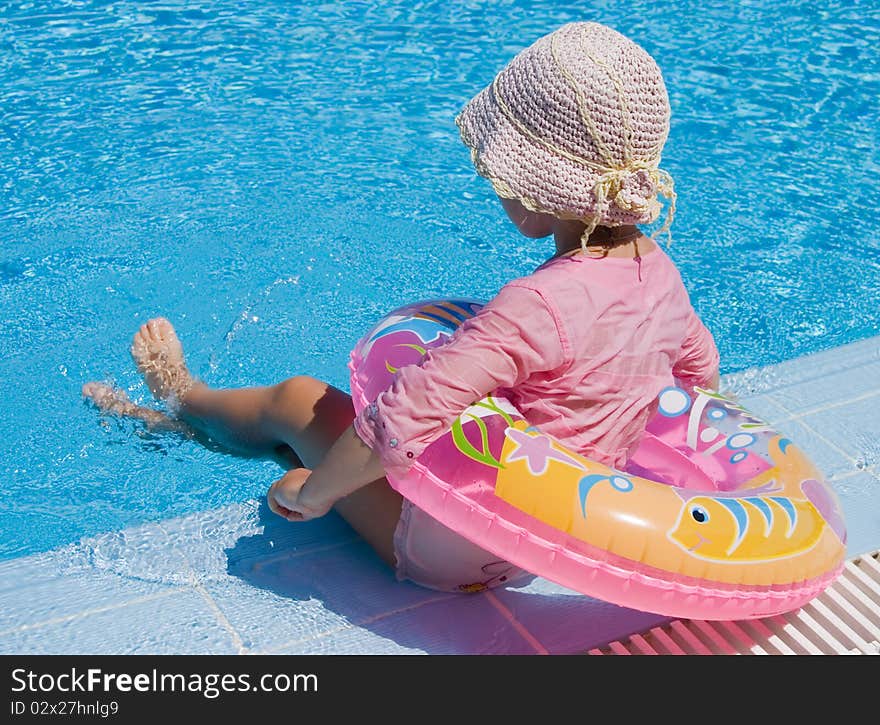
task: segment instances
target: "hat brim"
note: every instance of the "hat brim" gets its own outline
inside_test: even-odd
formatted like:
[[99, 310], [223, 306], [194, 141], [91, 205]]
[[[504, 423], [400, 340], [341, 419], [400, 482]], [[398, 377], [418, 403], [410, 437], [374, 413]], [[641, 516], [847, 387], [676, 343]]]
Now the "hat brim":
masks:
[[490, 84], [468, 102], [455, 119], [463, 142], [470, 148], [472, 160], [477, 173], [486, 178], [500, 197], [516, 199], [532, 211], [551, 214], [564, 219], [595, 220], [598, 225], [613, 226], [650, 223], [657, 218], [656, 212], [648, 215], [627, 211], [612, 204], [601, 210], [595, 189], [601, 175], [598, 170], [556, 153], [522, 131], [505, 115], [495, 97], [494, 87]]

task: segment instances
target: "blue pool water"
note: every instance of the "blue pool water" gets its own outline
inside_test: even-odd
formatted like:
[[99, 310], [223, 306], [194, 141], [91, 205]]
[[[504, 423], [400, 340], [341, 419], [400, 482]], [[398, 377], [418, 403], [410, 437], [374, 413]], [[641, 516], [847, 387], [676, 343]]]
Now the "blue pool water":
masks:
[[80, 385], [91, 379], [113, 380], [142, 403], [150, 399], [127, 354], [131, 334], [148, 317], [164, 313], [177, 324], [193, 370], [215, 385], [267, 384], [301, 371], [346, 388], [347, 352], [366, 328], [390, 307], [434, 295], [490, 296], [507, 279], [528, 272], [548, 254], [548, 243], [519, 238], [495, 202], [488, 184], [474, 174], [453, 122], [455, 113], [515, 52], [566, 21], [594, 19], [611, 25], [641, 42], [663, 68], [673, 105], [673, 123], [663, 165], [676, 177], [680, 203], [670, 253], [678, 262], [696, 305], [718, 340], [724, 373], [775, 362], [877, 334], [880, 321], [878, 130], [880, 12], [875, 2], [696, 2], [474, 1], [292, 2], [43, 0], [0, 5], [0, 335], [3, 413], [0, 417], [0, 559], [45, 550], [87, 535], [261, 496], [279, 470], [274, 464], [237, 459], [124, 422], [101, 418], [80, 400]]

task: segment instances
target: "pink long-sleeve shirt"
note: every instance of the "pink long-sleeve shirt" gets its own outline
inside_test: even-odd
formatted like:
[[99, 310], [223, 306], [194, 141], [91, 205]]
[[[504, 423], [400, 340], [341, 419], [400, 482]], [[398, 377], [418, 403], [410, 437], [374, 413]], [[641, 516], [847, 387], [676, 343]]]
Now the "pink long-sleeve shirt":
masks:
[[530, 275], [510, 281], [478, 314], [463, 323], [444, 346], [430, 350], [420, 364], [401, 368], [390, 387], [354, 419], [355, 432], [380, 456], [387, 473], [403, 475], [423, 450], [450, 428], [453, 421], [470, 405], [493, 392], [505, 394], [529, 422], [581, 454], [611, 466], [622, 468], [656, 409], [658, 393], [676, 377], [690, 385], [709, 385], [718, 369], [719, 355], [712, 336], [695, 312], [676, 266], [659, 246], [636, 261], [631, 258], [593, 258], [580, 254], [551, 260]]

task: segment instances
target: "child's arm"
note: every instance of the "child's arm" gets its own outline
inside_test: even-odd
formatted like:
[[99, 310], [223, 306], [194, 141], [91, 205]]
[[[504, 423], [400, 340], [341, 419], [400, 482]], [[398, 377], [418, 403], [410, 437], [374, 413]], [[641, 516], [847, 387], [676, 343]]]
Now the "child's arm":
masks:
[[384, 476], [385, 471], [380, 456], [364, 443], [356, 433], [353, 426], [349, 426], [331, 447], [321, 464], [313, 471], [303, 468], [293, 469], [272, 485], [267, 496], [270, 510], [292, 521], [303, 521], [322, 516], [330, 510], [335, 502], [367, 484]]
[[557, 369], [565, 363], [565, 354], [553, 316], [539, 294], [524, 287], [508, 286], [477, 315], [464, 323], [445, 345], [430, 350], [420, 364], [401, 368], [391, 386], [363, 411], [333, 445], [324, 459], [310, 475], [304, 468], [290, 472], [270, 488], [269, 501], [273, 511], [291, 520], [304, 520], [324, 515], [336, 501], [386, 474], [403, 476], [427, 446], [443, 434], [467, 407], [499, 388], [513, 386], [534, 372]]
[[717, 390], [720, 384], [719, 367], [719, 354], [713, 336], [692, 308], [689, 312], [686, 336], [682, 346], [680, 355], [673, 368], [674, 376], [691, 384]]

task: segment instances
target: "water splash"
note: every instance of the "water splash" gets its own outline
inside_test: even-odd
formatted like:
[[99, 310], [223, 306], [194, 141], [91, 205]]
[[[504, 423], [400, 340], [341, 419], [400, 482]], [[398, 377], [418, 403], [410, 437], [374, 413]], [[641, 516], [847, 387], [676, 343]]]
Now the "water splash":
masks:
[[260, 323], [261, 316], [256, 313], [277, 288], [289, 285], [299, 285], [300, 275], [295, 275], [276, 279], [256, 294], [255, 299], [247, 304], [227, 330], [223, 337], [221, 351], [213, 350], [209, 355], [208, 369], [210, 373], [216, 373], [220, 368], [222, 360], [230, 353], [232, 345], [235, 340], [246, 327]]

